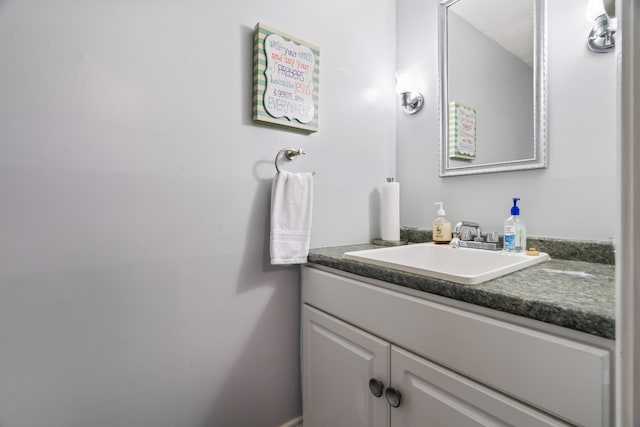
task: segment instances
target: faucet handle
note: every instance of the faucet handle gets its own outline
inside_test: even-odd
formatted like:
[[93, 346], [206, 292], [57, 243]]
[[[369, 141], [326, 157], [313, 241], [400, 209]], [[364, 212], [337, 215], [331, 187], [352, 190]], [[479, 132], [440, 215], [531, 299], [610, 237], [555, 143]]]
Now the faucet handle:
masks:
[[491, 243], [498, 243], [499, 240], [498, 233], [494, 231], [490, 231], [492, 232], [488, 232], [486, 236], [486, 242]]
[[473, 240], [472, 239], [472, 235], [470, 230], [467, 229], [463, 229], [461, 235], [460, 240], [467, 241]]

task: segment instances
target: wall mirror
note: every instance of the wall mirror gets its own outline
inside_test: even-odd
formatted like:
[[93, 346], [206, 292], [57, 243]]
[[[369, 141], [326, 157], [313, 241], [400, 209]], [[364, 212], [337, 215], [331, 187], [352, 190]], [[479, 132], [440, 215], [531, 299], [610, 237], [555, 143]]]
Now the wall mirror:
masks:
[[543, 168], [547, 167], [546, 96], [546, 27], [545, 0], [441, 0], [440, 5], [439, 27], [440, 95], [440, 177]]

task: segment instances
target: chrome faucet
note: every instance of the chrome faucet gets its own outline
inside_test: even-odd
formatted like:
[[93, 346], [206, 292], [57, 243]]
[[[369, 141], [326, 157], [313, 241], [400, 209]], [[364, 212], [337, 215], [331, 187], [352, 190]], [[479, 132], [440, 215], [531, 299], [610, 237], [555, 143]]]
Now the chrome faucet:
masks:
[[474, 228], [476, 232], [475, 235], [474, 241], [482, 241], [482, 232], [480, 224], [475, 222], [465, 221], [461, 221], [456, 224], [453, 231], [453, 238], [462, 238], [463, 241], [467, 241], [471, 240], [471, 234], [467, 233], [461, 232], [463, 227]]
[[[449, 245], [455, 248], [460, 247], [493, 250], [499, 250], [497, 233], [493, 232], [488, 233], [486, 241], [483, 236], [480, 224], [468, 221], [461, 221], [456, 224], [452, 232], [453, 237]], [[475, 230], [475, 236], [472, 241], [472, 234], [469, 228]]]

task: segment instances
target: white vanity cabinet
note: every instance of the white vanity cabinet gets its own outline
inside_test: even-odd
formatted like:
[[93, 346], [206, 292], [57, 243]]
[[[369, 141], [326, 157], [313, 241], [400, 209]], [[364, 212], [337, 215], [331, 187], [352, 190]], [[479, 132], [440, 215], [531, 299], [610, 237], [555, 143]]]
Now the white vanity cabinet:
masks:
[[302, 267], [303, 296], [302, 321], [303, 415], [305, 427], [452, 426], [504, 425], [529, 426], [573, 425], [610, 426], [610, 374], [608, 348], [525, 327], [397, 291], [391, 286], [379, 286], [322, 269]]
[[303, 381], [304, 423], [306, 427], [342, 426], [347, 427], [428, 426], [454, 426], [458, 427], [511, 425], [524, 426], [551, 426], [568, 425], [491, 390], [411, 353], [304, 304], [303, 309]]

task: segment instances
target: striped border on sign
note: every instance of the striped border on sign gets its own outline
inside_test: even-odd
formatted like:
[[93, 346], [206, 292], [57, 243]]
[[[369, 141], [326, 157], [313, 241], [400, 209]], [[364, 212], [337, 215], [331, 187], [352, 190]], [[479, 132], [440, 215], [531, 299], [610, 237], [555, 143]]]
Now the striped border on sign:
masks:
[[[476, 159], [475, 155], [462, 154], [458, 149], [458, 142], [460, 125], [457, 108], [460, 106], [476, 111], [471, 107], [452, 100], [449, 104], [449, 118], [448, 122], [449, 144], [449, 157], [458, 159], [471, 160]], [[476, 125], [474, 122], [474, 129]], [[474, 133], [475, 135], [475, 128]]]
[[[319, 73], [320, 59], [320, 51], [318, 47], [269, 27], [261, 23], [257, 23], [254, 30], [253, 73], [253, 101], [252, 105], [253, 111], [252, 116], [254, 121], [285, 127], [298, 129], [307, 133], [317, 132], [318, 128]], [[291, 41], [309, 48], [315, 57], [315, 63], [313, 75], [313, 81], [312, 98], [314, 109], [314, 115], [312, 120], [307, 123], [302, 123], [295, 119], [291, 120], [285, 117], [277, 118], [268, 113], [264, 105], [264, 96], [267, 85], [266, 74], [265, 74], [267, 63], [264, 44], [266, 37], [271, 34], [276, 34], [282, 37], [286, 40]]]

